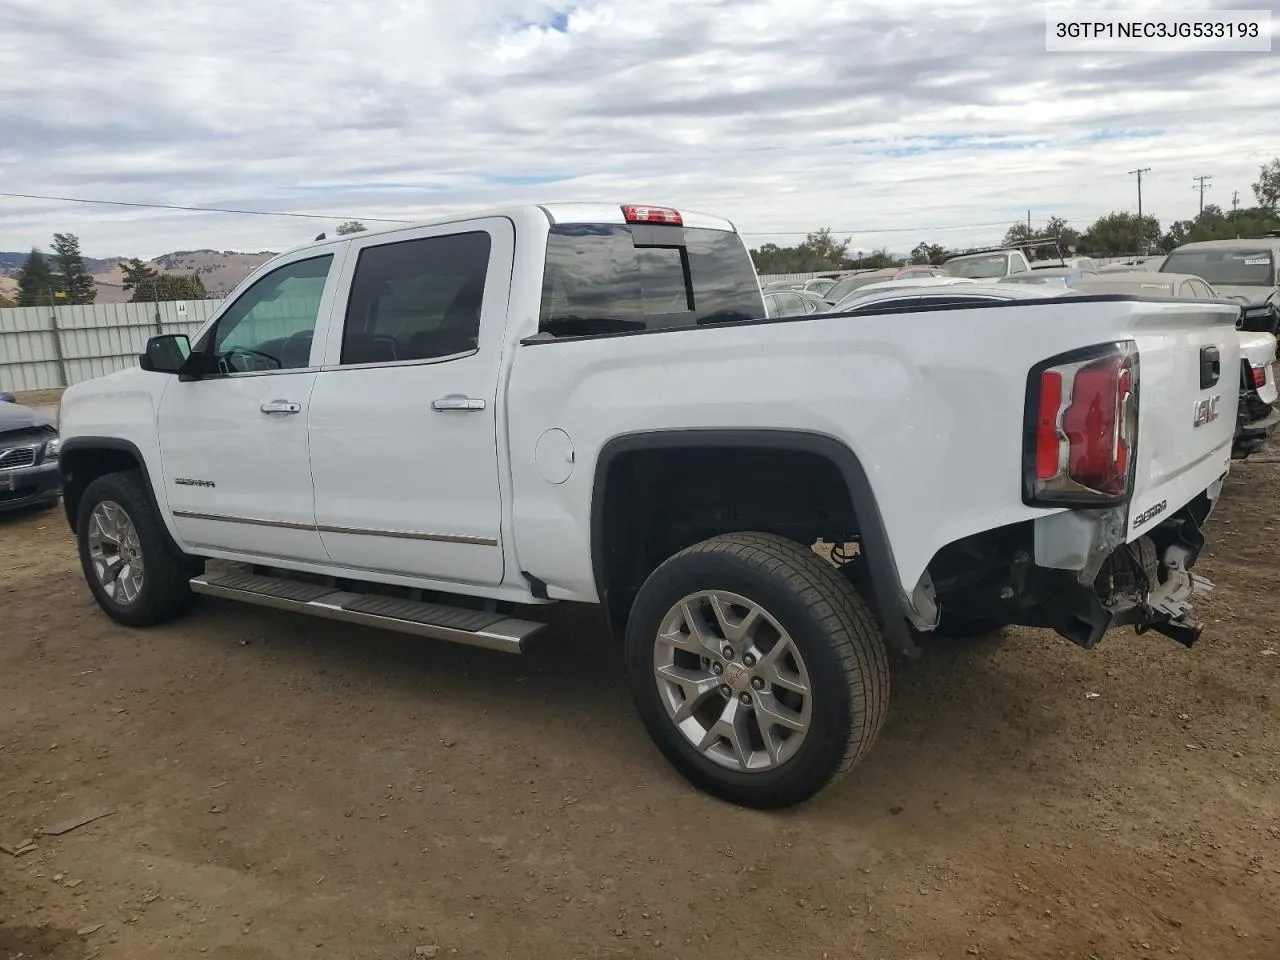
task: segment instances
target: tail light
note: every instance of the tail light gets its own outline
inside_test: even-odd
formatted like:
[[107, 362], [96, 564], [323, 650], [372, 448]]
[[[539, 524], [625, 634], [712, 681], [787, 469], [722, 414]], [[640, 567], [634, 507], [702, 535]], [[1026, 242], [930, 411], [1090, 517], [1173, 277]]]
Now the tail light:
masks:
[[1033, 368], [1028, 378], [1024, 438], [1023, 473], [1023, 499], [1028, 505], [1097, 507], [1122, 503], [1131, 495], [1138, 416], [1138, 356], [1132, 340], [1076, 350], [1050, 359]]
[[682, 216], [677, 210], [669, 208], [637, 205], [625, 205], [621, 207], [626, 223], [644, 223], [667, 224], [679, 226], [683, 225]]
[[1251, 367], [1252, 384], [1255, 389], [1263, 388], [1267, 381], [1266, 366]]

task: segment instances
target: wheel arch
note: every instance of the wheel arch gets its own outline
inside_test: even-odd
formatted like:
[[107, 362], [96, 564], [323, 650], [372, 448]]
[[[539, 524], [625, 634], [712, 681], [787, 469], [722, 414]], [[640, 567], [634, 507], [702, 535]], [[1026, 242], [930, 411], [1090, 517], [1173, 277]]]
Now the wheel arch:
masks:
[[777, 429], [720, 429], [674, 428], [623, 434], [609, 439], [601, 448], [595, 463], [590, 514], [590, 546], [593, 577], [600, 602], [609, 611], [610, 570], [607, 537], [607, 517], [612, 469], [620, 457], [632, 453], [713, 448], [733, 448], [812, 455], [827, 461], [838, 471], [856, 515], [861, 543], [878, 609], [884, 612], [883, 632], [889, 646], [908, 653], [915, 650], [905, 617], [892, 612], [905, 610], [906, 601], [899, 582], [891, 543], [868, 476], [857, 455], [843, 442], [829, 435], [803, 430]]
[[149, 498], [158, 511], [171, 536], [175, 533], [170, 527], [169, 519], [159, 507], [159, 503], [145, 459], [139, 447], [131, 441], [112, 437], [83, 436], [70, 438], [62, 443], [59, 456], [60, 471], [63, 487], [63, 502], [65, 514], [72, 531], [76, 531], [80, 502], [84, 491], [93, 480], [110, 473], [136, 469], [141, 475]]

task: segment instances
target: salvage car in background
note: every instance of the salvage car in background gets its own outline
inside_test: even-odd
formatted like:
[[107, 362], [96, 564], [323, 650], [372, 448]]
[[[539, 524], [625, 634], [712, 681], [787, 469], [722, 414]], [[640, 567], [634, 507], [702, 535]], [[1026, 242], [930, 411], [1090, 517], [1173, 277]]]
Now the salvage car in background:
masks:
[[1099, 266], [1093, 259], [1086, 257], [1069, 257], [1065, 258], [1057, 258], [1041, 262], [1032, 262], [1031, 269], [1038, 272], [1068, 270], [1074, 270], [1086, 274], [1099, 272]]
[[1020, 273], [1031, 272], [1031, 263], [1021, 249], [1013, 248], [997, 248], [956, 255], [943, 261], [942, 270], [946, 275], [961, 278], [987, 280], [995, 280]]
[[50, 506], [57, 504], [61, 491], [58, 430], [53, 420], [40, 412], [7, 400], [0, 400], [0, 513], [33, 505]]
[[821, 296], [807, 292], [801, 289], [779, 290], [765, 290], [764, 297], [766, 316], [770, 317], [791, 316], [798, 316], [829, 311], [829, 305]]
[[[1277, 351], [1277, 341], [1274, 333], [1243, 329], [1244, 308], [1241, 304], [1242, 320], [1238, 322], [1241, 359], [1240, 398], [1237, 419], [1237, 431], [1232, 453], [1235, 459], [1246, 458], [1264, 444], [1280, 419], [1280, 412], [1275, 409], [1277, 394], [1274, 367]], [[1072, 288], [1080, 293], [1133, 295], [1236, 302], [1198, 276], [1162, 271], [1158, 272], [1119, 272], [1083, 277]]]
[[828, 312], [837, 314], [851, 312], [864, 304], [887, 298], [916, 296], [920, 290], [925, 289], [963, 287], [977, 285], [982, 281], [943, 276], [910, 279], [882, 281], [866, 285], [854, 291], [833, 305]]
[[1039, 286], [1049, 290], [1055, 289], [1061, 291], [1072, 288], [1084, 277], [1094, 275], [1073, 267], [1052, 266], [1039, 268], [1029, 273], [1022, 273], [1002, 278], [996, 282], [1002, 285], [1013, 284], [1027, 286]]
[[1239, 302], [1243, 307], [1242, 329], [1276, 334], [1280, 327], [1280, 236], [1270, 236], [1259, 239], [1216, 240], [1188, 243], [1175, 248], [1165, 259], [1159, 269], [1161, 273], [1190, 274], [1213, 285], [1219, 296]]
[[946, 306], [991, 304], [1019, 300], [1042, 300], [1056, 296], [1059, 291], [1031, 286], [1018, 286], [967, 280], [956, 278], [942, 278], [934, 282], [903, 283], [883, 286], [855, 294], [841, 302], [831, 313], [874, 314], [893, 312], [904, 312]]
[[828, 303], [834, 305], [862, 287], [881, 282], [894, 280], [915, 279], [940, 276], [944, 273], [940, 268], [927, 265], [909, 265], [904, 266], [865, 271], [843, 278], [825, 292], [824, 298]]
[[826, 293], [839, 281], [840, 277], [819, 277], [808, 280], [804, 285], [802, 289], [806, 292], [824, 298]]

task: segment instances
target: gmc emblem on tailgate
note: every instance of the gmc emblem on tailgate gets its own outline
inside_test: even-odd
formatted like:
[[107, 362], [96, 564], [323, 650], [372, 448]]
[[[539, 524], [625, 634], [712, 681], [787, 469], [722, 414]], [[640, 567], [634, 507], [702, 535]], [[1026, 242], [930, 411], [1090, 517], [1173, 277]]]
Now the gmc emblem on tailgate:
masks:
[[1197, 401], [1194, 410], [1193, 429], [1205, 425], [1217, 419], [1219, 415], [1220, 394], [1215, 396]]

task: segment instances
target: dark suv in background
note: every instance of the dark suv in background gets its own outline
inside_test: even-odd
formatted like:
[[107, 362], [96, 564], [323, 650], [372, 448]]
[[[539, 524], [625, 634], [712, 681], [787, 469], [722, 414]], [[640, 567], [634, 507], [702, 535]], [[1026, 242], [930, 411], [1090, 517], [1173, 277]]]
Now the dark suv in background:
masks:
[[58, 459], [60, 442], [57, 427], [53, 420], [39, 412], [0, 398], [0, 513], [32, 505], [55, 505], [62, 493]]
[[1243, 311], [1241, 326], [1244, 330], [1276, 334], [1280, 327], [1280, 235], [1269, 235], [1263, 238], [1202, 241], [1185, 244], [1174, 249], [1165, 259], [1159, 271], [1193, 275], [1206, 281], [1221, 295], [1241, 304]]

